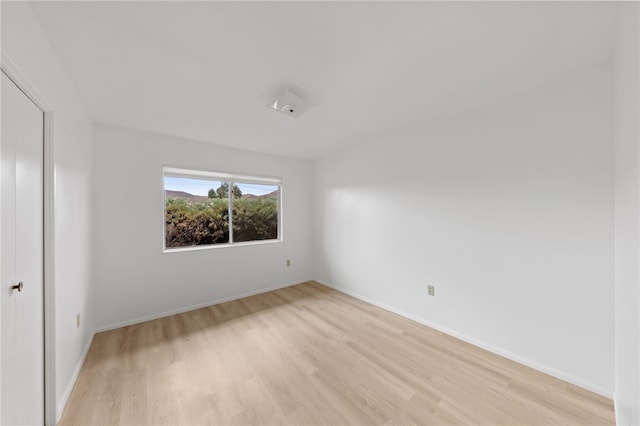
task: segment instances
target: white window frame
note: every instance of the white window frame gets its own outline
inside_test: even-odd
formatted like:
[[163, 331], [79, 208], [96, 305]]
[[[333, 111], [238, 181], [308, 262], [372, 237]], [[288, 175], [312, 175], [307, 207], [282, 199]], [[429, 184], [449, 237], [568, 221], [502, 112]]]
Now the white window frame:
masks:
[[[278, 243], [283, 241], [282, 224], [282, 197], [283, 187], [282, 178], [276, 177], [260, 176], [225, 172], [209, 171], [163, 166], [162, 171], [163, 207], [162, 209], [163, 229], [162, 235], [163, 237], [163, 252], [168, 253], [229, 247], [266, 244]], [[225, 243], [212, 244], [170, 248], [166, 247], [166, 191], [164, 182], [166, 176], [173, 177], [178, 177], [194, 179], [212, 180], [229, 183], [229, 190], [228, 194], [229, 198], [228, 212], [229, 222], [229, 241]], [[233, 242], [233, 188], [236, 183], [247, 184], [257, 184], [278, 186], [278, 197], [277, 201], [278, 205], [277, 217], [278, 223], [278, 234], [276, 239]]]

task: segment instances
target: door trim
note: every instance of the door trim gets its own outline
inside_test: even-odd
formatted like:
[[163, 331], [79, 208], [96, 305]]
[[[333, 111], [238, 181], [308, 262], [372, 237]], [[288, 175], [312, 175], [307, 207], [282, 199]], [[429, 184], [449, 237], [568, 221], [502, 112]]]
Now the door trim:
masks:
[[19, 69], [3, 50], [0, 59], [0, 68], [18, 87], [44, 114], [44, 128], [43, 141], [44, 147], [43, 175], [44, 233], [43, 237], [44, 245], [43, 249], [44, 265], [44, 298], [43, 302], [44, 310], [44, 416], [44, 425], [56, 426], [56, 385], [55, 362], [55, 261], [54, 227], [55, 179], [53, 125], [54, 113], [49, 104], [35, 87]]

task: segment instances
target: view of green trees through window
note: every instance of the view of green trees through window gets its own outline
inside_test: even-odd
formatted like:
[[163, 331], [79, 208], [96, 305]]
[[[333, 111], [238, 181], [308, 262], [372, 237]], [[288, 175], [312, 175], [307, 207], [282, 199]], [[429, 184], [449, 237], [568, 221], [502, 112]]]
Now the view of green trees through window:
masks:
[[[279, 185], [255, 183], [228, 182], [196, 178], [165, 175], [164, 179], [165, 197], [165, 249], [185, 247], [278, 239], [279, 201]], [[229, 207], [230, 201], [232, 205], [231, 217]], [[230, 194], [230, 184], [233, 189]]]

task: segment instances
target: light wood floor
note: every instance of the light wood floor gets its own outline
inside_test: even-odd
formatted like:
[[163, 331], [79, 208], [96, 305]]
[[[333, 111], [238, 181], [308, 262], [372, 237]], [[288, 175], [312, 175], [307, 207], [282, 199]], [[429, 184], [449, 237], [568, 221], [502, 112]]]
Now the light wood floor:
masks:
[[469, 424], [500, 425], [614, 425], [612, 401], [463, 342], [315, 283], [311, 282], [280, 290], [115, 330], [97, 334], [60, 423], [64, 425], [114, 424], [131, 425], [143, 424], [334, 425], [422, 424], [427, 425]]

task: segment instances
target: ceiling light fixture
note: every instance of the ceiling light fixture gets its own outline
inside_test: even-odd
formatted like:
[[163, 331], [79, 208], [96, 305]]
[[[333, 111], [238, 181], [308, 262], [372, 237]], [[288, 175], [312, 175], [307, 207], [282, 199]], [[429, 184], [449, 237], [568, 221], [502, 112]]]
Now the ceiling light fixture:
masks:
[[285, 90], [266, 106], [270, 108], [283, 113], [284, 114], [296, 118], [307, 112], [312, 105], [309, 101], [297, 95], [289, 90]]

